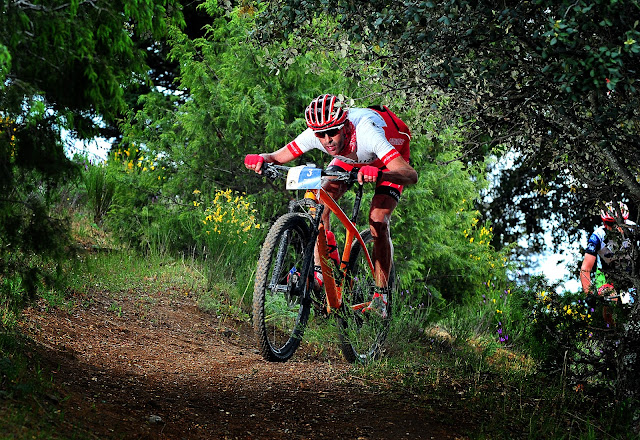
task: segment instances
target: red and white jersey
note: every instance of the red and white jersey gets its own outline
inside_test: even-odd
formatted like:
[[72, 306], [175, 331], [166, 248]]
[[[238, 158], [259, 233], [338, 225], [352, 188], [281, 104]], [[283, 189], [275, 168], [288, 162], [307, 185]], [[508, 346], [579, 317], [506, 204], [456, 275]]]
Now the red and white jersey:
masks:
[[[366, 108], [349, 108], [348, 120], [354, 125], [356, 139], [355, 144], [345, 137], [345, 148], [342, 154], [350, 154], [352, 150], [356, 153], [357, 159], [353, 159], [339, 155], [334, 157], [348, 164], [361, 165], [368, 164], [382, 168], [392, 160], [400, 156], [409, 162], [409, 146], [410, 134], [400, 132], [394, 127], [390, 127], [380, 113], [372, 109]], [[286, 146], [293, 155], [297, 157], [313, 149], [318, 149], [327, 153], [321, 143], [316, 137], [313, 131], [308, 128]]]

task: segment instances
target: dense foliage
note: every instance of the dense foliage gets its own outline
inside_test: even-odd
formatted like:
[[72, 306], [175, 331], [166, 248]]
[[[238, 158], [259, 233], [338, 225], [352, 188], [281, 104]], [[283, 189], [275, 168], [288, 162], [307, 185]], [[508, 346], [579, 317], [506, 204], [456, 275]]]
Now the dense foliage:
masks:
[[[432, 103], [435, 96], [445, 96], [448, 102], [441, 122], [459, 118], [474, 129], [464, 132], [466, 157], [471, 161], [491, 153], [501, 155], [519, 167], [519, 173], [507, 173], [500, 186], [489, 204], [489, 216], [497, 226], [496, 238], [514, 239], [524, 232], [548, 232], [560, 239], [575, 238], [585, 208], [594, 214], [603, 201], [614, 199], [630, 202], [634, 211], [640, 202], [639, 108], [640, 94], [636, 83], [640, 54], [640, 34], [637, 1], [619, 2], [554, 1], [508, 2], [497, 5], [493, 2], [458, 0], [442, 2], [421, 1], [367, 2], [308, 0], [266, 1], [260, 27], [262, 40], [312, 41], [319, 46], [338, 52], [353, 60], [348, 74], [363, 83], [375, 82], [388, 91], [395, 91], [414, 103]], [[637, 301], [624, 328], [623, 345], [635, 348], [640, 340], [640, 308]], [[328, 15], [336, 20], [336, 32], [316, 33]], [[636, 248], [631, 273], [637, 290], [640, 286], [638, 252]], [[630, 356], [621, 377], [630, 379], [638, 360]], [[640, 391], [638, 383], [624, 388], [632, 394]], [[549, 229], [549, 219], [560, 225]]]
[[75, 138], [85, 139], [93, 137], [102, 123], [112, 123], [125, 112], [127, 86], [145, 82], [147, 69], [144, 50], [136, 45], [135, 40], [144, 35], [159, 37], [166, 31], [167, 23], [181, 23], [181, 17], [177, 3], [172, 1], [79, 1], [66, 2], [53, 0], [42, 2], [10, 1], [0, 2], [0, 194], [0, 275], [16, 276], [10, 281], [33, 293], [43, 267], [41, 258], [59, 259], [64, 249], [66, 225], [62, 217], [50, 214], [50, 207], [60, 196], [58, 191], [62, 184], [77, 176], [78, 169], [64, 153], [65, 144]]
[[[639, 200], [638, 95], [635, 82], [638, 60], [637, 2], [523, 2], [496, 6], [487, 2], [359, 2], [312, 0], [279, 0], [225, 10], [211, 0], [202, 3], [185, 30], [176, 2], [96, 2], [2, 3], [0, 10], [0, 228], [1, 306], [34, 290], [44, 267], [53, 275], [46, 281], [52, 286], [60, 270], [68, 223], [63, 210], [51, 212], [50, 207], [73, 192], [86, 198], [93, 222], [140, 252], [197, 257], [207, 261], [212, 291], [224, 277], [233, 286], [220, 293], [238, 316], [246, 316], [256, 258], [265, 231], [294, 195], [243, 168], [244, 154], [277, 150], [306, 127], [301, 112], [312, 98], [326, 91], [346, 96], [354, 106], [386, 104], [404, 119], [413, 132], [411, 161], [420, 176], [417, 184], [406, 189], [392, 220], [392, 234], [402, 287], [398, 324], [411, 336], [424, 335], [430, 321], [437, 320], [462, 339], [489, 338], [493, 344], [525, 348], [554, 373], [579, 375], [592, 370], [576, 366], [601, 346], [584, 344], [584, 329], [595, 324], [580, 297], [552, 295], [553, 286], [507, 282], [508, 252], [521, 235], [542, 233], [552, 220], [560, 224], [552, 229], [558, 244], [592, 221], [597, 203], [614, 196], [629, 202], [635, 216]], [[640, 344], [638, 303], [617, 316], [616, 349], [610, 352], [617, 378], [598, 376], [590, 384], [604, 384], [616, 393], [640, 389], [629, 374], [639, 362], [631, 355]], [[103, 165], [69, 160], [63, 152], [67, 136], [92, 137], [100, 125], [118, 123], [123, 134]], [[153, 57], [158, 88], [150, 86], [142, 42]], [[508, 164], [497, 182], [487, 177], [487, 168]], [[298, 161], [326, 165], [327, 158], [313, 152]], [[632, 278], [638, 284], [638, 246], [634, 246]], [[143, 83], [149, 88], [130, 107]], [[67, 185], [80, 171], [79, 188]], [[568, 370], [560, 368], [567, 359], [576, 360]]]
[[[444, 121], [461, 117], [479, 129], [468, 132], [464, 145], [468, 157], [482, 157], [496, 145], [522, 153], [518, 183], [505, 183], [498, 188], [489, 213], [498, 231], [510, 234], [518, 230], [534, 234], [545, 230], [544, 219], [554, 212], [561, 213], [555, 220], [562, 224], [553, 234], [575, 236], [585, 207], [592, 208], [599, 199], [608, 199], [613, 195], [639, 202], [640, 186], [636, 179], [638, 168], [639, 93], [636, 83], [640, 52], [639, 10], [637, 1], [557, 1], [507, 2], [499, 5], [494, 2], [459, 0], [440, 2], [427, 1], [365, 2], [306, 0], [265, 1], [266, 10], [262, 18], [261, 35], [264, 40], [286, 39], [339, 51], [352, 60], [348, 74], [366, 82], [364, 73], [376, 65], [374, 80], [390, 91], [396, 91], [416, 102], [430, 101], [434, 92], [450, 98]], [[531, 180], [537, 177], [545, 182], [562, 181], [561, 194], [553, 199], [530, 189]], [[309, 29], [321, 28], [325, 13], [336, 18], [338, 32], [314, 32]], [[517, 208], [508, 207], [515, 200]]]
[[[180, 90], [190, 98], [185, 100], [159, 93], [152, 93], [141, 98], [142, 109], [132, 115], [126, 136], [137, 151], [125, 150], [132, 168], [140, 172], [139, 186], [123, 206], [121, 221], [130, 223], [142, 210], [152, 211], [141, 199], [160, 198], [175, 204], [188, 204], [195, 189], [208, 196], [220, 188], [246, 192], [256, 201], [260, 214], [267, 222], [286, 208], [282, 185], [275, 185], [265, 193], [264, 186], [270, 184], [244, 170], [243, 159], [248, 152], [275, 151], [304, 129], [302, 110], [314, 96], [327, 91], [353, 96], [365, 104], [354, 88], [354, 83], [335, 68], [345, 62], [341, 57], [310, 51], [291, 59], [286, 70], [274, 71], [262, 61], [293, 52], [288, 45], [261, 48], [246, 38], [253, 23], [253, 14], [243, 10], [226, 17], [219, 8], [209, 5], [210, 11], [216, 19], [204, 38], [192, 40], [175, 28], [172, 32], [172, 57], [181, 67]], [[504, 280], [503, 262], [490, 248], [491, 232], [478, 226], [479, 216], [471, 207], [484, 183], [481, 168], [469, 169], [456, 159], [459, 154], [457, 127], [430, 136], [416, 137], [412, 145], [413, 163], [421, 176], [419, 184], [408, 190], [398, 210], [393, 232], [404, 284], [416, 291], [416, 299], [428, 296], [459, 300], [471, 294], [488, 279]], [[405, 117], [408, 123], [430, 124], [435, 128], [438, 112], [430, 111], [431, 115], [417, 107]], [[322, 165], [326, 158], [313, 154], [302, 159]], [[152, 222], [167, 223], [158, 210]], [[135, 234], [136, 228], [117, 227], [127, 234]], [[388, 97], [383, 103], [393, 106], [394, 102]], [[143, 175], [149, 174], [158, 178], [147, 180]], [[474, 243], [472, 237], [487, 234]], [[367, 104], [381, 103], [379, 97]], [[176, 240], [185, 244], [184, 235]], [[130, 203], [137, 199], [140, 205]], [[395, 105], [403, 108], [399, 100]]]

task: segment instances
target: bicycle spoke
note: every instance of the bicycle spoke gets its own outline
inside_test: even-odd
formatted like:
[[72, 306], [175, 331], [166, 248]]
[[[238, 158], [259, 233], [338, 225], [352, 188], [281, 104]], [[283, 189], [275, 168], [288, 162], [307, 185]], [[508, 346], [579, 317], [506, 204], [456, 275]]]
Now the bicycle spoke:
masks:
[[309, 315], [310, 305], [304, 299], [304, 283], [300, 282], [300, 274], [297, 268], [304, 267], [305, 259], [314, 257], [306, 254], [309, 237], [309, 229], [305, 218], [298, 214], [286, 214], [278, 219], [271, 229], [264, 243], [259, 260], [254, 291], [253, 315], [254, 319], [254, 330], [259, 341], [262, 354], [265, 359], [273, 361], [284, 361], [291, 357], [299, 345]]
[[[376, 358], [380, 354], [387, 332], [390, 320], [392, 294], [387, 297], [387, 317], [384, 318], [372, 310], [368, 310], [375, 285], [372, 275], [359, 243], [355, 243], [353, 247], [345, 281], [345, 287], [343, 291], [343, 306], [338, 315], [342, 353], [349, 362], [366, 363]], [[368, 246], [372, 245], [373, 239], [368, 231], [361, 235]], [[392, 269], [392, 278], [395, 278], [395, 271]]]

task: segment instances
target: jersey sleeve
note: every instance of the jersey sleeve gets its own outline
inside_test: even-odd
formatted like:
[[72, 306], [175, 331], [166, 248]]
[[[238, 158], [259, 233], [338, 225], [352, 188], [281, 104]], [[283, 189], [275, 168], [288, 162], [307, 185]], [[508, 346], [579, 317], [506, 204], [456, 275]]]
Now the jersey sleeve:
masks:
[[362, 141], [367, 142], [373, 153], [386, 165], [394, 159], [401, 156], [400, 154], [394, 146], [390, 144], [385, 135], [384, 129], [372, 123], [366, 123], [358, 126], [356, 135], [359, 143]]
[[308, 128], [299, 135], [292, 141], [287, 144], [286, 147], [292, 154], [296, 158], [309, 151], [313, 149], [323, 149], [321, 144], [314, 135], [312, 130]]
[[595, 232], [593, 233], [592, 233], [587, 243], [587, 246], [585, 250], [585, 254], [589, 254], [595, 256], [597, 256], [598, 251], [601, 249], [602, 245], [602, 240], [600, 236]]

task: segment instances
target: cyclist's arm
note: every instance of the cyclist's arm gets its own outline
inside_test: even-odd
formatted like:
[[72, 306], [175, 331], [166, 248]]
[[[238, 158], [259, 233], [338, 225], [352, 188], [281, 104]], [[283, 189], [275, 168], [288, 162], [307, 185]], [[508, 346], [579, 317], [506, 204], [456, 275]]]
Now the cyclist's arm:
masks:
[[[358, 137], [358, 144], [375, 156], [386, 166], [387, 170], [375, 180], [379, 181], [386, 181], [400, 185], [409, 185], [417, 183], [418, 178], [417, 173], [407, 162], [409, 153], [407, 148], [406, 154], [407, 160], [400, 153], [389, 141], [386, 137], [383, 129], [372, 123], [363, 123], [356, 126], [356, 133]], [[365, 177], [361, 171], [358, 175], [358, 182], [363, 183]], [[371, 176], [367, 176], [366, 181], [372, 181]]]
[[270, 153], [262, 153], [261, 155], [265, 160], [265, 162], [274, 164], [279, 165], [287, 163], [294, 159], [296, 156], [285, 146], [274, 152]]
[[591, 273], [597, 262], [597, 252], [601, 249], [605, 233], [602, 228], [597, 228], [590, 236], [585, 249], [585, 256], [581, 267], [580, 278], [581, 284], [584, 292], [588, 294], [591, 286]]
[[277, 165], [281, 165], [289, 162], [309, 151], [315, 148], [319, 148], [321, 145], [313, 133], [312, 129], [306, 129], [294, 140], [278, 150], [272, 153], [262, 153], [261, 155], [267, 163], [272, 163]]
[[583, 261], [581, 266], [580, 275], [580, 279], [583, 290], [584, 293], [588, 293], [591, 285], [591, 272], [596, 262], [596, 256], [588, 253], [586, 253]]
[[418, 178], [417, 171], [399, 155], [386, 164], [388, 171], [383, 172], [379, 180], [382, 181], [389, 181], [389, 182], [401, 185], [409, 185], [417, 183]]
[[[262, 153], [258, 155], [252, 154], [248, 155], [245, 159], [245, 166], [259, 174], [262, 174], [262, 161], [255, 160], [258, 156], [262, 157], [263, 161], [269, 163], [280, 165], [288, 162], [294, 159], [296, 157], [286, 146], [276, 151], [271, 153]], [[253, 158], [252, 160], [249, 158]]]

